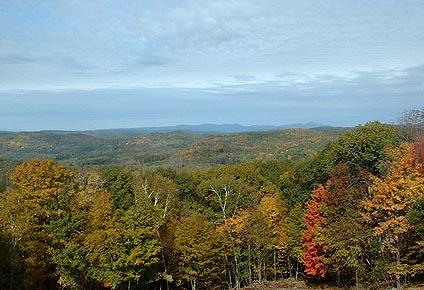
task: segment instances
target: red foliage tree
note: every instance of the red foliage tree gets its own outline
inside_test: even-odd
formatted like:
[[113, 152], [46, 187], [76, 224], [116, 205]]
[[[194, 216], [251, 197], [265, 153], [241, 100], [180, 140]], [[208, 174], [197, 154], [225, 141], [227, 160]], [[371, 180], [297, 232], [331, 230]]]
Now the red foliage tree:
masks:
[[324, 277], [326, 273], [325, 265], [324, 264], [320, 257], [321, 248], [314, 240], [314, 234], [317, 229], [320, 225], [322, 218], [320, 208], [321, 203], [327, 195], [326, 189], [322, 185], [313, 191], [312, 199], [308, 202], [304, 220], [307, 229], [303, 232], [302, 236], [305, 249], [303, 256], [302, 262], [305, 267], [305, 272], [308, 276], [315, 277]]

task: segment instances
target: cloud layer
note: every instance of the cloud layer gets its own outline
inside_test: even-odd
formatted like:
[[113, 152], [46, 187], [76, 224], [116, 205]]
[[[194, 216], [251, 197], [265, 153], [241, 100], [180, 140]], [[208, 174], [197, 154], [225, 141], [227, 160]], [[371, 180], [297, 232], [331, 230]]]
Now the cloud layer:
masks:
[[54, 123], [58, 128], [115, 127], [210, 122], [269, 123], [287, 123], [295, 121], [315, 121], [338, 124], [353, 124], [370, 119], [391, 119], [403, 109], [423, 104], [424, 26], [424, 2], [419, 0], [343, 1], [334, 0], [324, 1], [235, 0], [199, 1], [191, 0], [149, 1], [101, 0], [83, 1], [20, 1], [5, 0], [0, 3], [0, 122], [3, 128], [16, 129], [51, 128]]
[[[359, 72], [349, 77], [341, 77], [325, 75], [311, 79], [299, 81], [300, 76], [286, 75], [275, 76], [275, 80], [263, 82], [253, 80], [248, 77], [242, 78], [246, 83], [226, 84], [217, 84], [207, 87], [147, 87], [115, 89], [36, 91], [11, 91], [0, 93], [0, 113], [2, 124], [7, 124], [1, 129], [14, 130], [67, 129], [79, 129], [114, 128], [169, 125], [187, 123], [191, 124], [206, 123], [279, 124], [313, 121], [338, 126], [349, 126], [377, 119], [387, 122], [394, 122], [396, 117], [405, 109], [424, 106], [424, 65], [400, 71]], [[241, 78], [237, 75], [236, 82]]]

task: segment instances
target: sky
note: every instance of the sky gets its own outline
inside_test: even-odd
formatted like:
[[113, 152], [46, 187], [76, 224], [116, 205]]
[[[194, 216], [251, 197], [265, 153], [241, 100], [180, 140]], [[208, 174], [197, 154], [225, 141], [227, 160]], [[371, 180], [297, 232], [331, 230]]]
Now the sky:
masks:
[[336, 126], [351, 126], [373, 120], [392, 123], [404, 110], [424, 106], [424, 0], [396, 0], [308, 0], [216, 0], [212, 1], [176, 0], [133, 1], [121, 0], [32, 0], [0, 0], [0, 130], [33, 130], [52, 129], [75, 130], [103, 128], [122, 128], [209, 123], [230, 123], [268, 125], [314, 122]]

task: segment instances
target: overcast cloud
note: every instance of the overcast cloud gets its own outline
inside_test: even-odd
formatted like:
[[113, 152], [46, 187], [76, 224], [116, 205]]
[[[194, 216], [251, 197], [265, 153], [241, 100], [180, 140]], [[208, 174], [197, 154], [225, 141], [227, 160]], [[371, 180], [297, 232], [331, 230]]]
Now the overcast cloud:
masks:
[[171, 1], [55, 1], [1, 0], [0, 6], [0, 129], [18, 130], [107, 128], [169, 125], [184, 123], [204, 123], [281, 124], [312, 121], [333, 125], [353, 125], [375, 119], [390, 122], [404, 109], [424, 105], [424, 1], [338, 1]]

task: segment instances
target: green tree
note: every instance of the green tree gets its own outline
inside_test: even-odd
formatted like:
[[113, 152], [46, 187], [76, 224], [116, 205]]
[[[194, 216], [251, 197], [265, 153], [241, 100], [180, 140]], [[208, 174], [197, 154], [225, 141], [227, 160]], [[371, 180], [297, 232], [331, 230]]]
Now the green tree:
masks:
[[84, 199], [88, 197], [86, 192], [81, 189], [77, 191], [64, 190], [59, 194], [55, 208], [55, 214], [52, 215], [49, 227], [52, 239], [50, 248], [52, 262], [55, 266], [55, 273], [57, 277], [57, 282], [62, 288], [77, 289], [82, 289], [89, 288], [94, 284], [87, 272], [88, 267], [83, 246], [83, 242], [86, 232], [86, 225], [88, 221], [88, 213], [89, 205]]
[[287, 216], [286, 221], [284, 228], [284, 232], [286, 232], [287, 262], [287, 266], [289, 277], [291, 278], [293, 274], [294, 264], [296, 265], [295, 270], [295, 276], [296, 280], [298, 279], [299, 269], [299, 263], [302, 259], [303, 250], [302, 235], [301, 235], [304, 228], [304, 216], [305, 214], [302, 208], [302, 203], [297, 203], [296, 205], [290, 208]]
[[113, 201], [113, 209], [126, 209], [134, 204], [134, 198], [133, 177], [131, 173], [128, 169], [121, 167], [112, 167], [108, 168], [102, 172], [103, 185], [105, 189], [111, 192]]
[[223, 260], [221, 242], [213, 224], [203, 215], [195, 213], [190, 216], [182, 218], [175, 231], [175, 248], [177, 253], [179, 264], [177, 275], [179, 281], [190, 283], [192, 289], [211, 289], [213, 286], [218, 285], [221, 277]]
[[419, 275], [424, 273], [424, 197], [420, 197], [422, 198], [418, 198], [409, 211], [407, 215], [407, 218], [409, 222], [413, 227], [412, 233], [410, 238], [411, 244], [406, 254], [408, 264], [411, 264], [412, 275]]
[[345, 162], [353, 168], [358, 167], [364, 168], [374, 175], [381, 176], [385, 175], [387, 171], [387, 164], [389, 157], [386, 152], [386, 149], [392, 146], [399, 144], [399, 138], [398, 133], [394, 127], [389, 125], [378, 123], [380, 122], [370, 122], [351, 131], [347, 131], [342, 133], [334, 145], [334, 150], [336, 158], [336, 163], [341, 163]]

